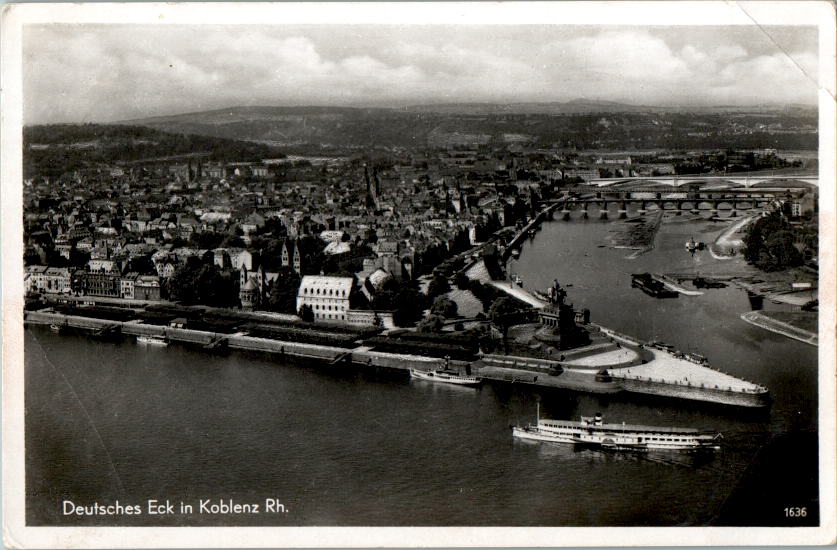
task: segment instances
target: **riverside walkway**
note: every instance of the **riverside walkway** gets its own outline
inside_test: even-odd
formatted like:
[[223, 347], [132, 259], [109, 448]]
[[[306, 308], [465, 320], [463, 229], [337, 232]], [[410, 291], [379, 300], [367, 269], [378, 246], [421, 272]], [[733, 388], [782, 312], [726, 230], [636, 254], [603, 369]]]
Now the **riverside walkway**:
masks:
[[540, 300], [524, 289], [508, 281], [491, 281], [489, 284], [494, 287], [534, 307], [539, 309], [544, 307], [547, 305], [545, 301]]
[[661, 350], [649, 349], [655, 358], [645, 364], [610, 370], [610, 374], [614, 377], [629, 379], [646, 380], [668, 384], [718, 389], [746, 393], [759, 393], [765, 389], [758, 385], [685, 359], [679, 358]]
[[498, 289], [521, 301], [539, 309], [547, 305], [545, 301], [540, 300], [524, 289], [509, 281], [500, 281], [492, 280], [488, 273], [483, 260], [480, 260], [466, 271], [466, 275], [469, 279], [478, 280], [483, 283]]
[[[622, 368], [609, 369], [612, 377], [632, 380], [645, 380], [665, 384], [724, 390], [741, 393], [761, 393], [767, 391], [764, 387], [712, 368], [678, 356], [668, 351], [648, 346], [644, 350], [653, 354], [653, 359], [643, 364]], [[601, 329], [614, 339], [630, 345], [639, 345], [637, 341], [622, 336], [608, 329]]]
[[733, 258], [739, 249], [743, 246], [743, 242], [740, 238], [734, 239], [731, 237], [738, 232], [755, 219], [755, 216], [749, 216], [736, 223], [726, 230], [717, 238], [715, 242], [709, 245], [709, 251], [713, 258], [717, 260], [725, 260]]

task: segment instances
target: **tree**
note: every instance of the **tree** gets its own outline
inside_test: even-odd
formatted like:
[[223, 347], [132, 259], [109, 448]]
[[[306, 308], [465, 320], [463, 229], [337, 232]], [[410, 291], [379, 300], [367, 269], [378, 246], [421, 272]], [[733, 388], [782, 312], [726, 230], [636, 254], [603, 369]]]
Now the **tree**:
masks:
[[177, 268], [169, 279], [168, 288], [169, 296], [171, 300], [179, 302], [185, 305], [190, 305], [198, 303], [197, 272], [201, 266], [201, 261], [194, 257], [189, 257], [186, 262]]
[[277, 277], [271, 285], [266, 305], [267, 310], [284, 313], [292, 313], [296, 311], [296, 301], [301, 280], [299, 275], [290, 268], [285, 267], [280, 270]]
[[443, 294], [445, 294], [451, 290], [450, 286], [446, 277], [437, 274], [433, 276], [428, 288], [427, 294], [429, 298], [434, 298]]
[[745, 245], [743, 251], [745, 259], [759, 268], [766, 271], [775, 271], [801, 265], [804, 258], [795, 245], [795, 234], [792, 227], [784, 217], [778, 212], [774, 212], [767, 216], [759, 219], [753, 225], [743, 240]]
[[177, 268], [169, 280], [167, 287], [170, 299], [177, 301], [185, 305], [202, 304], [218, 307], [232, 307], [238, 302], [238, 277], [222, 274], [214, 264], [206, 263], [195, 257], [189, 257], [185, 263]]
[[455, 275], [454, 279], [454, 283], [457, 288], [461, 290], [467, 290], [469, 287], [470, 280], [464, 273], [460, 271]]
[[421, 321], [417, 326], [417, 330], [422, 333], [439, 332], [441, 331], [444, 325], [444, 318], [438, 315], [430, 315]]
[[507, 342], [508, 328], [512, 325], [514, 314], [518, 312], [518, 308], [512, 299], [504, 296], [494, 301], [489, 311], [489, 317], [492, 323], [501, 331], [504, 347], [507, 351]]
[[456, 302], [455, 302], [446, 296], [442, 295], [437, 297], [433, 303], [431, 310], [433, 314], [441, 316], [445, 318], [452, 318], [457, 316], [458, 308]]
[[310, 322], [308, 323], [314, 322], [315, 317], [314, 312], [311, 306], [307, 304], [303, 304], [301, 308], [300, 308], [298, 312], [298, 316], [305, 322]]

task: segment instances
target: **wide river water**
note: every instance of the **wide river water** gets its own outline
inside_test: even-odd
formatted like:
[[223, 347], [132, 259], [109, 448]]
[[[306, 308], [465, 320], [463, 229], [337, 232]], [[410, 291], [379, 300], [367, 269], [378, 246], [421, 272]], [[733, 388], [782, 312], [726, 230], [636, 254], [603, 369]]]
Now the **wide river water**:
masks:
[[[744, 523], [788, 524], [783, 507], [806, 506], [816, 515], [817, 352], [814, 347], [751, 326], [738, 317], [750, 308], [745, 292], [734, 288], [709, 290], [702, 296], [657, 300], [630, 286], [631, 272], [750, 273], [741, 260], [715, 261], [706, 250], [690, 256], [683, 244], [689, 237], [710, 242], [727, 225], [683, 216], [664, 222], [652, 251], [629, 260], [630, 251], [602, 247], [620, 222], [549, 221], [509, 267], [531, 289], [547, 287], [555, 277], [568, 286], [570, 302], [591, 309], [593, 321], [643, 339], [658, 339], [707, 356], [715, 367], [770, 387], [775, 401], [768, 411], [757, 412], [635, 396], [601, 397], [565, 392], [539, 392], [487, 384], [475, 390], [410, 380], [405, 373], [283, 363], [271, 356], [236, 352], [219, 357], [175, 345], [164, 348], [140, 346], [130, 338], [121, 343], [105, 343], [31, 327], [25, 331], [27, 523], [37, 525], [434, 525], [561, 526], [694, 525]], [[724, 433], [723, 448], [711, 457], [618, 454], [513, 440], [509, 425], [534, 419], [537, 399], [543, 416], [568, 419], [601, 411], [609, 421], [712, 428]], [[246, 504], [273, 499], [285, 506], [285, 513], [218, 515], [199, 513], [198, 499], [224, 499]], [[142, 516], [73, 516], [62, 513], [65, 499], [78, 504], [141, 504]], [[148, 515], [147, 499], [193, 504], [193, 514]], [[804, 437], [800, 446], [773, 445], [788, 437]]]

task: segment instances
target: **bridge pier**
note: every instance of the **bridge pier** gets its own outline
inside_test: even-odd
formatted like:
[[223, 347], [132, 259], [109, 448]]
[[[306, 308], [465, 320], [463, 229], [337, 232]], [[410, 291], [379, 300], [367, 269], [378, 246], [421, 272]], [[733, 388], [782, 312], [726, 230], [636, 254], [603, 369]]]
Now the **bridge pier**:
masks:
[[644, 215], [647, 213], [646, 202], [644, 201], [642, 201], [639, 208], [638, 213], [640, 215]]
[[566, 209], [566, 207], [561, 211], [562, 219], [562, 220], [567, 221], [570, 219], [570, 211]]
[[582, 218], [584, 219], [588, 219], [589, 215], [588, 214], [588, 204], [585, 202], [582, 206]]
[[627, 218], [627, 203], [623, 200], [620, 205], [619, 211], [619, 219], [623, 219]]
[[607, 211], [608, 206], [607, 202], [603, 202], [602, 206], [599, 213], [599, 218], [602, 219], [607, 219], [608, 217], [608, 209]]

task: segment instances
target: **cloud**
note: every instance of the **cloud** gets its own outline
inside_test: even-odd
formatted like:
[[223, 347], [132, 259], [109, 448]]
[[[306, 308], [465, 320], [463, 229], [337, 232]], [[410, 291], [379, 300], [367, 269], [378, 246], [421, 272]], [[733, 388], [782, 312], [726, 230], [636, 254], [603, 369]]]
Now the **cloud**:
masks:
[[583, 97], [647, 104], [815, 102], [817, 55], [809, 40], [792, 40], [797, 49], [789, 53], [747, 42], [758, 34], [686, 27], [675, 34], [666, 29], [630, 27], [508, 26], [434, 26], [428, 27], [318, 26], [54, 26], [28, 27], [24, 39], [24, 113], [26, 122], [117, 120], [237, 105], [338, 104], [389, 105], [446, 101], [563, 101]]

